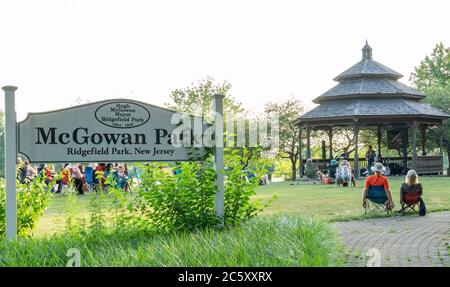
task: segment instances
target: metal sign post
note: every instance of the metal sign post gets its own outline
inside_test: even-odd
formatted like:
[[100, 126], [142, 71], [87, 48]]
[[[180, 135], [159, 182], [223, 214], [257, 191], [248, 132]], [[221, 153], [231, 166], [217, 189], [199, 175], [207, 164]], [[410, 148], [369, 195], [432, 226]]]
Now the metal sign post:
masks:
[[216, 181], [217, 191], [215, 195], [215, 208], [217, 216], [221, 219], [220, 226], [224, 226], [224, 173], [223, 175], [224, 167], [224, 154], [223, 123], [223, 101], [224, 95], [216, 94], [214, 104], [214, 109], [216, 118], [215, 123], [215, 159], [216, 177]]
[[16, 192], [16, 160], [17, 154], [16, 131], [15, 93], [18, 87], [10, 86], [4, 86], [3, 89], [5, 93], [5, 167], [6, 189], [6, 238], [9, 240], [15, 240], [17, 237], [17, 215]]

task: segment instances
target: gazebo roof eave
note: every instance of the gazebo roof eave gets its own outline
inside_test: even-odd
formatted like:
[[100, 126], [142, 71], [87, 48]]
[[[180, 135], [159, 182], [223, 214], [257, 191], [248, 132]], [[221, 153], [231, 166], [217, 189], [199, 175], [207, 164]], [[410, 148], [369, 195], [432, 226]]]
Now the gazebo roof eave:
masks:
[[334, 96], [321, 96], [317, 97], [312, 100], [313, 103], [318, 104], [323, 103], [329, 101], [347, 99], [365, 99], [369, 98], [374, 99], [380, 99], [396, 97], [399, 98], [413, 99], [418, 100], [422, 99], [426, 97], [426, 95], [418, 95], [403, 93], [399, 94], [399, 93], [388, 94], [384, 93], [374, 94], [373, 93], [369, 94], [363, 94], [359, 93], [361, 94], [353, 94]]
[[342, 81], [355, 79], [367, 77], [374, 78], [382, 78], [398, 80], [404, 76], [400, 74], [389, 74], [371, 73], [367, 72], [369, 73], [361, 73], [350, 75], [340, 76], [342, 75], [336, 76], [337, 77], [333, 78], [333, 81], [338, 82], [342, 82]]
[[316, 125], [320, 124], [333, 126], [334, 125], [347, 125], [355, 122], [356, 121], [367, 122], [367, 120], [376, 120], [384, 123], [389, 122], [396, 123], [416, 120], [422, 122], [438, 123], [450, 118], [450, 116], [438, 116], [418, 114], [412, 114], [408, 115], [357, 115], [337, 117], [306, 118], [300, 117], [293, 121], [293, 124], [298, 126], [306, 124], [311, 124]]

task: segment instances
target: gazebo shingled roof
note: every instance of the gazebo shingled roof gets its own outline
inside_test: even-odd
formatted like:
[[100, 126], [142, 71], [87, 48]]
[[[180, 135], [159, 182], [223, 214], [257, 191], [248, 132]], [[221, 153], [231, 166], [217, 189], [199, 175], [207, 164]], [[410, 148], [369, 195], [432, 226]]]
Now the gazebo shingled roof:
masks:
[[307, 159], [311, 156], [310, 147], [310, 130], [315, 129], [320, 129], [328, 131], [330, 147], [330, 158], [332, 158], [332, 143], [333, 127], [353, 127], [355, 139], [354, 155], [355, 175], [358, 176], [358, 136], [360, 128], [377, 127], [378, 149], [379, 155], [381, 159], [380, 142], [382, 127], [388, 129], [394, 126], [413, 130], [412, 168], [417, 168], [417, 156], [416, 146], [418, 128], [422, 133], [422, 150], [424, 150], [424, 140], [427, 127], [433, 125], [438, 125], [441, 134], [440, 147], [440, 163], [442, 168], [442, 122], [450, 117], [449, 115], [421, 101], [426, 95], [398, 81], [403, 75], [373, 60], [372, 55], [372, 49], [366, 42], [362, 50], [362, 59], [357, 63], [333, 79], [339, 83], [312, 101], [318, 106], [300, 116], [293, 122], [301, 128], [305, 128], [307, 144], [306, 155]]
[[345, 71], [339, 75], [333, 80], [340, 81], [344, 79], [366, 76], [372, 76], [385, 77], [395, 79], [401, 78], [402, 76], [401, 74], [373, 60], [372, 55], [372, 48], [366, 43], [362, 50], [363, 52], [363, 56], [362, 60]]
[[345, 99], [329, 101], [322, 103], [314, 109], [302, 115], [301, 119], [305, 122], [311, 119], [316, 121], [325, 120], [335, 120], [341, 118], [365, 118], [375, 117], [379, 119], [383, 117], [390, 118], [394, 117], [399, 118], [409, 118], [413, 117], [424, 118], [432, 118], [439, 119], [448, 117], [448, 115], [422, 102], [402, 98], [386, 99], [375, 99], [371, 98], [367, 99], [355, 98], [357, 99]]
[[313, 100], [313, 102], [320, 105], [299, 117], [294, 123], [299, 124], [303, 122], [327, 120], [331, 118], [336, 119], [343, 118], [366, 117], [375, 117], [379, 118], [383, 116], [390, 117], [413, 117], [437, 119], [444, 119], [450, 116], [424, 103], [420, 102], [426, 95], [398, 81], [403, 75], [377, 62], [372, 59], [372, 48], [366, 43], [362, 50], [363, 54], [362, 60], [333, 79], [339, 82], [336, 86], [332, 88]]

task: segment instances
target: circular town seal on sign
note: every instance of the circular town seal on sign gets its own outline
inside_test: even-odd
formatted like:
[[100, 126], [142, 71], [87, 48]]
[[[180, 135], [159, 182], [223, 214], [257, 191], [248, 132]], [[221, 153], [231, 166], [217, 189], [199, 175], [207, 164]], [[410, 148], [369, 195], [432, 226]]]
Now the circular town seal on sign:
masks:
[[99, 107], [95, 112], [95, 116], [98, 121], [104, 125], [111, 127], [118, 128], [131, 128], [138, 127], [146, 123], [150, 118], [150, 112], [143, 106], [136, 103], [124, 101], [116, 101], [107, 103]]

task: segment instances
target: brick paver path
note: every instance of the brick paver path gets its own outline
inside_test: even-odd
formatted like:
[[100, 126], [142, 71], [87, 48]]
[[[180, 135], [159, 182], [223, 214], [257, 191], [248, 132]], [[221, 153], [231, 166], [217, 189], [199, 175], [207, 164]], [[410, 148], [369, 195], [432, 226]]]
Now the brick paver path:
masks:
[[381, 266], [450, 266], [450, 257], [448, 254], [447, 246], [450, 242], [450, 212], [437, 212], [429, 213], [423, 217], [412, 215], [369, 219], [357, 221], [343, 222], [334, 223], [333, 226], [338, 230], [346, 249], [348, 266], [365, 266], [370, 259], [375, 259], [375, 253], [367, 255], [368, 250], [372, 248], [377, 248], [380, 252], [380, 260]]

